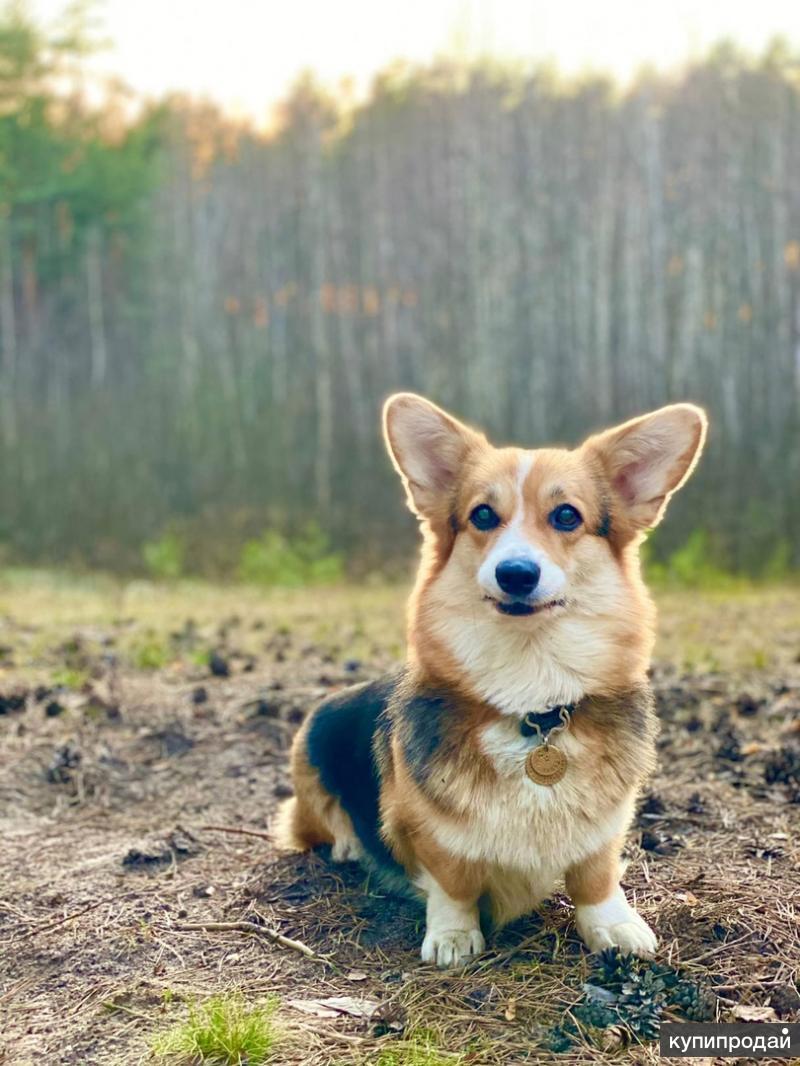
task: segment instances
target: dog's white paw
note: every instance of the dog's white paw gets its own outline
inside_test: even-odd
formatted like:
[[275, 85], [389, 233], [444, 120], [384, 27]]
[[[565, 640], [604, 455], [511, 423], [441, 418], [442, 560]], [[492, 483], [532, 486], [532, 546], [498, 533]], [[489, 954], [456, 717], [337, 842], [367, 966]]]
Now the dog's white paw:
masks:
[[431, 930], [427, 932], [422, 945], [421, 957], [424, 962], [434, 963], [441, 968], [457, 967], [464, 964], [484, 950], [485, 940], [479, 928], [453, 929]]
[[639, 916], [635, 915], [636, 920], [614, 924], [609, 926], [597, 925], [587, 927], [577, 926], [582, 937], [592, 953], [616, 946], [623, 952], [648, 957], [655, 953], [657, 946], [657, 940], [652, 930]]
[[358, 861], [364, 857], [364, 850], [357, 838], [342, 837], [336, 840], [331, 849], [331, 859], [335, 862], [339, 862]]
[[607, 900], [600, 904], [576, 906], [576, 924], [579, 934], [592, 952], [598, 952], [615, 946], [623, 952], [649, 957], [656, 953], [657, 939], [653, 931], [626, 900], [621, 888]]

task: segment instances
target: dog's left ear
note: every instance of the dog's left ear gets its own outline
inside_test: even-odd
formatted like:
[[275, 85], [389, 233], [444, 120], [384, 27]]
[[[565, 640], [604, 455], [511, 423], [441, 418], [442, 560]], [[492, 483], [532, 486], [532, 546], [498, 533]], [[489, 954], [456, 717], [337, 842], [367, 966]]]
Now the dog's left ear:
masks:
[[706, 435], [707, 419], [704, 411], [693, 404], [681, 403], [665, 407], [589, 438], [582, 448], [598, 459], [608, 479], [613, 496], [613, 510], [621, 513], [637, 531], [652, 528], [660, 521], [670, 497], [689, 477], [701, 453]]
[[460, 471], [470, 451], [486, 439], [423, 397], [410, 393], [397, 393], [386, 401], [383, 414], [384, 435], [389, 453], [405, 485], [410, 509], [415, 513], [434, 522], [441, 517], [447, 517]]

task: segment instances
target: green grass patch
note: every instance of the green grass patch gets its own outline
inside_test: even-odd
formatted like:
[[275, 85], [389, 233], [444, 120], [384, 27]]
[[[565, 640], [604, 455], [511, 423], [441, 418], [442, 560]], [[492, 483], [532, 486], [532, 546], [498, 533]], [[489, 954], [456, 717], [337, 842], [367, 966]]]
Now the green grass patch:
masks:
[[156, 670], [161, 669], [169, 663], [172, 657], [171, 651], [167, 644], [154, 637], [143, 641], [133, 648], [131, 654], [131, 661], [135, 667], [141, 670]]
[[54, 671], [51, 676], [53, 685], [78, 692], [89, 681], [89, 673], [85, 670], [67, 667], [63, 667]]
[[156, 1057], [166, 1062], [208, 1066], [259, 1066], [269, 1061], [280, 1037], [274, 1019], [278, 1000], [270, 999], [264, 1003], [248, 1005], [239, 994], [212, 997], [203, 1003], [190, 1005], [187, 1018], [153, 1040], [151, 1047]]
[[443, 1051], [434, 1044], [432, 1038], [429, 1034], [421, 1034], [397, 1048], [388, 1048], [381, 1052], [375, 1062], [375, 1066], [458, 1066], [465, 1061], [466, 1055], [459, 1053], [448, 1053]]

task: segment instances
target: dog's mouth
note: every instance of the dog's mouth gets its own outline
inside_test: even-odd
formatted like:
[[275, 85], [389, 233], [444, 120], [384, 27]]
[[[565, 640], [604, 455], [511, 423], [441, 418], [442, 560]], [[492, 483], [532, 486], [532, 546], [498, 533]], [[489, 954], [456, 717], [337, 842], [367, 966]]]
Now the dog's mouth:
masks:
[[499, 613], [510, 616], [528, 616], [543, 613], [552, 609], [566, 606], [566, 601], [562, 599], [556, 599], [539, 603], [532, 603], [520, 600], [514, 600], [506, 602], [498, 600], [490, 596], [485, 596], [484, 599], [492, 604]]

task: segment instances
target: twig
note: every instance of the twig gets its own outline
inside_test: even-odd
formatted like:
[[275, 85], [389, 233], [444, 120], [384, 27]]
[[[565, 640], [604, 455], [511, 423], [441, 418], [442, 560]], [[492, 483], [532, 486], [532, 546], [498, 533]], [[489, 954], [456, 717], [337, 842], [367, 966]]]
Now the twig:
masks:
[[133, 1009], [121, 1004], [116, 1004], [110, 1001], [103, 1001], [102, 1006], [108, 1011], [112, 1013], [118, 1012], [127, 1014], [135, 1018], [147, 1021], [149, 1024], [153, 1020], [151, 1016]]
[[320, 961], [326, 961], [304, 943], [287, 937], [275, 931], [252, 922], [241, 921], [233, 922], [177, 923], [170, 927], [179, 931], [238, 932], [251, 933], [264, 936], [268, 939], [285, 947], [298, 952], [306, 957]]
[[265, 839], [269, 841], [274, 841], [274, 837], [270, 833], [257, 831], [236, 827], [212, 825], [199, 826], [199, 831], [214, 831], [249, 836]]
[[340, 1032], [333, 1029], [324, 1029], [324, 1036], [350, 1044], [362, 1044], [368, 1042], [375, 1048], [379, 1048], [391, 1040], [394, 1044], [400, 1045], [393, 1033], [386, 1036], [377, 1038], [370, 1035], [362, 1036]]
[[4, 993], [0, 994], [0, 1004], [1, 1004], [13, 998], [15, 994], [24, 989], [32, 987], [35, 983], [35, 978], [24, 978], [7, 989]]
[[687, 959], [687, 964], [696, 965], [696, 964], [722, 952], [744, 942], [748, 939], [749, 933], [734, 941], [725, 941], [717, 946], [702, 954], [691, 959]]
[[0, 900], [0, 910], [13, 914], [27, 925], [30, 925], [36, 919], [26, 914], [7, 902]]
[[84, 915], [106, 903], [114, 902], [114, 897], [106, 897], [78, 911], [72, 913], [58, 920], [47, 925], [36, 928], [30, 929], [19, 935], [18, 939], [25, 939], [31, 936], [50, 931]]
[[541, 941], [541, 933], [536, 933], [531, 936], [525, 938], [510, 949], [493, 952], [487, 952], [472, 961], [465, 964], [464, 968], [466, 972], [474, 973], [490, 966], [495, 966], [500, 963], [505, 962], [517, 955], [533, 948], [536, 943]]
[[16, 940], [21, 940], [42, 933], [48, 932], [80, 917], [106, 904], [113, 903], [139, 895], [148, 895], [158, 890], [154, 888], [144, 890], [140, 892], [130, 891], [117, 896], [107, 896], [91, 904], [80, 910], [71, 913], [49, 924], [29, 929], [15, 937], [11, 937], [9, 942], [12, 943]]

